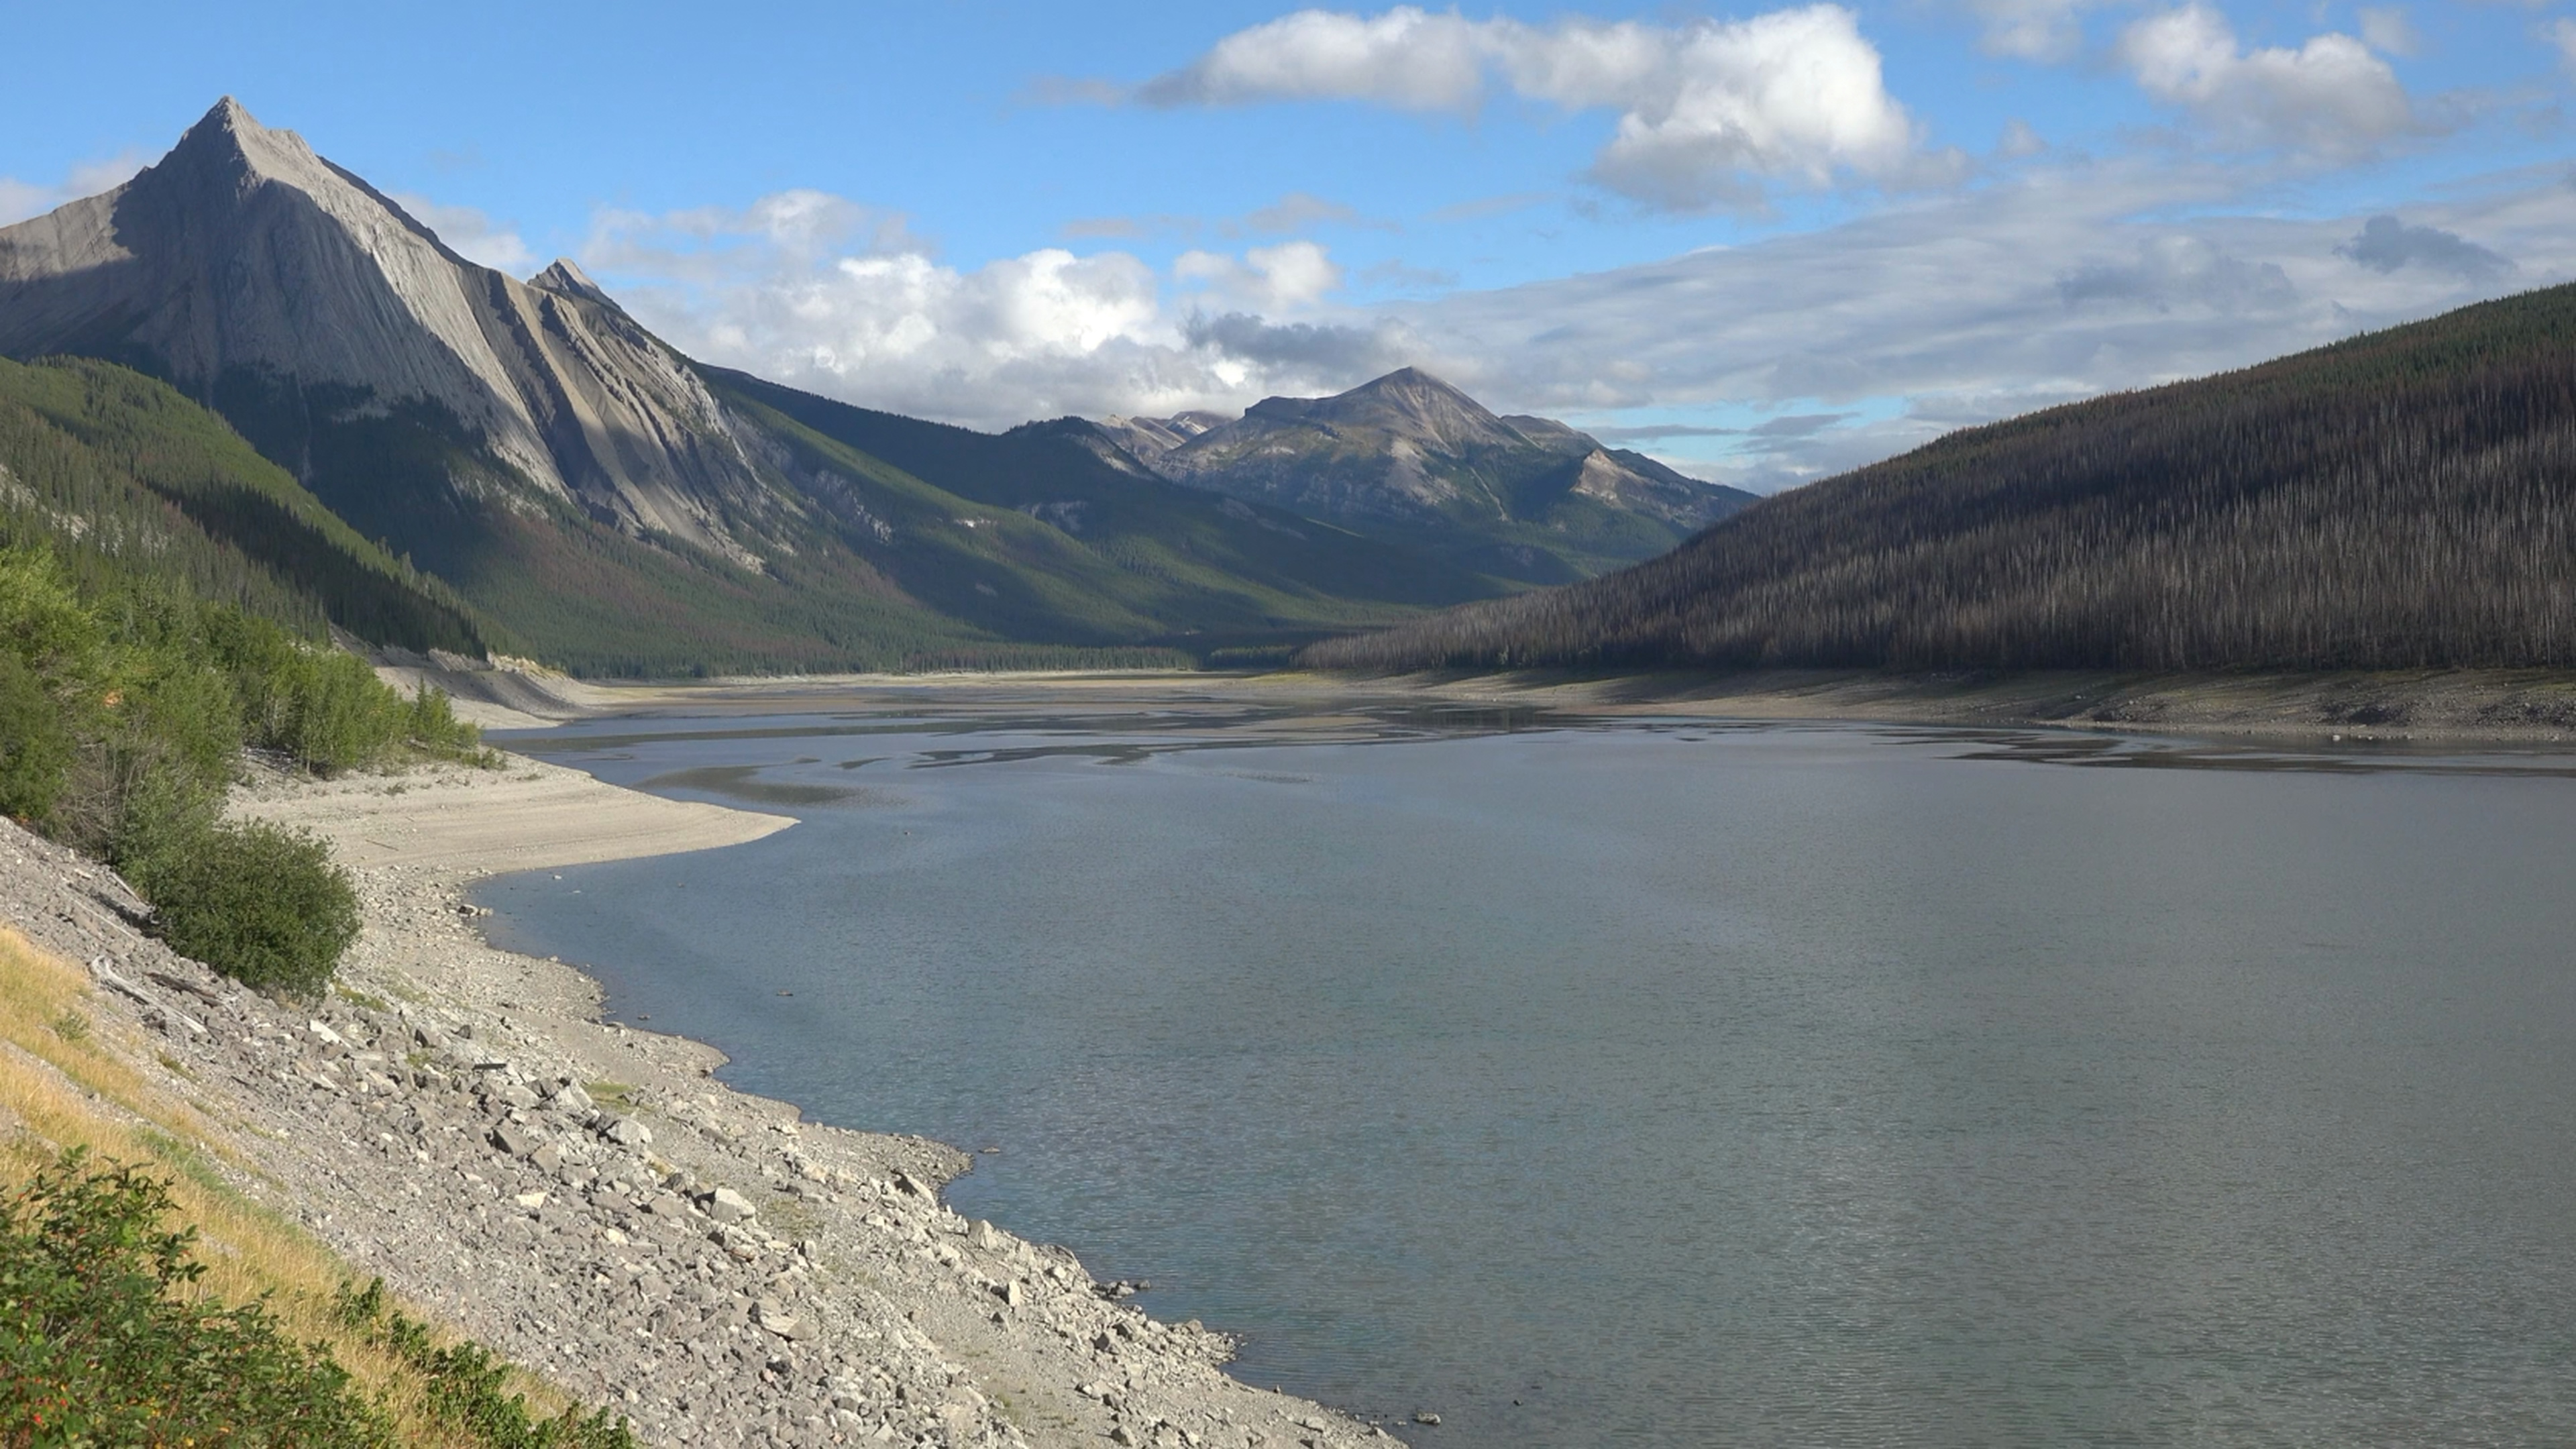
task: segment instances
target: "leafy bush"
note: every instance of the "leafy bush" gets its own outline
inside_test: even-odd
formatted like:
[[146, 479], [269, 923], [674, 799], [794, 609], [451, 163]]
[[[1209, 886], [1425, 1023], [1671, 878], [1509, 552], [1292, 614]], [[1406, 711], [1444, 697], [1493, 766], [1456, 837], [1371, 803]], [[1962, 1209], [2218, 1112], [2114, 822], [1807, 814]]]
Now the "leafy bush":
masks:
[[45, 690], [42, 680], [15, 654], [0, 652], [0, 814], [39, 824], [47, 818], [64, 785], [73, 754], [72, 740], [57, 704]]
[[120, 867], [155, 907], [172, 945], [248, 982], [318, 992], [355, 930], [354, 898], [320, 846], [259, 827], [220, 829], [215, 825], [244, 744], [285, 754], [306, 770], [326, 775], [422, 755], [489, 763], [475, 727], [457, 720], [447, 698], [432, 689], [406, 700], [357, 657], [299, 639], [271, 621], [146, 580], [99, 586], [85, 597], [49, 550], [0, 547], [0, 810]]
[[465, 1342], [442, 1348], [436, 1345], [427, 1325], [388, 1307], [383, 1279], [377, 1277], [365, 1290], [342, 1290], [337, 1312], [343, 1327], [362, 1333], [370, 1343], [385, 1349], [422, 1379], [422, 1404], [431, 1417], [471, 1433], [477, 1442], [493, 1449], [637, 1449], [631, 1431], [624, 1420], [605, 1408], [586, 1416], [574, 1408], [551, 1420], [531, 1415], [523, 1395], [506, 1393], [510, 1370], [479, 1344]]
[[95, 1169], [73, 1148], [0, 1205], [0, 1443], [15, 1445], [208, 1444], [388, 1449], [396, 1442], [386, 1420], [323, 1346], [295, 1344], [260, 1302], [227, 1309], [200, 1301], [189, 1290], [204, 1268], [187, 1257], [194, 1229], [163, 1230], [173, 1206], [166, 1183], [114, 1162]]
[[254, 822], [216, 825], [157, 843], [152, 851], [126, 864], [129, 876], [155, 908], [154, 929], [175, 950], [250, 985], [308, 996], [320, 994], [360, 926], [356, 897], [347, 873], [332, 862], [327, 845], [312, 835]]

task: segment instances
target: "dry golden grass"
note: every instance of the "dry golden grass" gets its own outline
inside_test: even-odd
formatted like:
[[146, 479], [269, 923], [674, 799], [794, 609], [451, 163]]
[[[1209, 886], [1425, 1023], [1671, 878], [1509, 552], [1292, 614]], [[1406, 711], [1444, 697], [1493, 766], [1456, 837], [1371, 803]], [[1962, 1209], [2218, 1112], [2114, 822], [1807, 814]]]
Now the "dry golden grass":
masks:
[[[139, 1034], [98, 1010], [86, 972], [41, 951], [15, 930], [0, 926], [0, 1191], [15, 1190], [66, 1147], [87, 1147], [94, 1157], [150, 1167], [166, 1179], [185, 1222], [198, 1230], [195, 1257], [207, 1267], [193, 1291], [229, 1306], [265, 1297], [287, 1332], [301, 1341], [325, 1341], [344, 1368], [391, 1407], [406, 1444], [467, 1449], [478, 1441], [428, 1420], [418, 1409], [418, 1376], [340, 1325], [331, 1311], [338, 1288], [366, 1280], [311, 1236], [230, 1186], [220, 1163], [243, 1166], [240, 1150], [203, 1112], [153, 1085], [135, 1065], [153, 1050]], [[532, 1410], [555, 1413], [568, 1402], [542, 1382], [521, 1374], [513, 1390], [526, 1393]], [[402, 1304], [411, 1317], [428, 1318], [414, 1305]]]

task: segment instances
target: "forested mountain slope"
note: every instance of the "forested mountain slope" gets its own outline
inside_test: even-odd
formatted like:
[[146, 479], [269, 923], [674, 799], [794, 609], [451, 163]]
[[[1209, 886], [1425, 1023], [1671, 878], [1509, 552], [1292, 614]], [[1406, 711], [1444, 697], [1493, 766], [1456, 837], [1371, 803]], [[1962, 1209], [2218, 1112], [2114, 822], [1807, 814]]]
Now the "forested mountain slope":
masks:
[[2576, 287], [2558, 287], [2485, 304], [2220, 376], [2093, 400], [1955, 434], [1904, 456], [1767, 499], [1649, 563], [1568, 588], [1481, 604], [1308, 650], [1309, 663], [1344, 668], [1864, 666], [1902, 669], [2111, 667], [2166, 670], [2576, 666]]
[[479, 655], [512, 642], [445, 586], [358, 535], [280, 468], [260, 456], [218, 417], [161, 383], [108, 363], [68, 358], [27, 366], [0, 359], [0, 547], [44, 544], [78, 581], [151, 580], [270, 619], [317, 641], [333, 623], [371, 642]]
[[[699, 367], [650, 333], [568, 262], [524, 282], [461, 258], [388, 198], [226, 98], [157, 163], [118, 188], [0, 231], [0, 357], [84, 356], [130, 365], [210, 407], [340, 521], [432, 575], [543, 661], [602, 674], [1178, 662], [1235, 644], [1278, 648], [1512, 587], [1489, 572], [1128, 471], [1044, 427], [996, 437], [875, 414]], [[331, 617], [369, 638], [378, 625]]]

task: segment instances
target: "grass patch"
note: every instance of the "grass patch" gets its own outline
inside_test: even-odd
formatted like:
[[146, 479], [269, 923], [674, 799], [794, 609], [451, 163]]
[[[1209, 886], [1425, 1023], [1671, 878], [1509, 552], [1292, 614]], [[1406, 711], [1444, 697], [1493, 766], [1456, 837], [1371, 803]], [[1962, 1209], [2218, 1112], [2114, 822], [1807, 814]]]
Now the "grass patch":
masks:
[[[382, 1407], [394, 1442], [429, 1449], [491, 1449], [496, 1446], [584, 1449], [621, 1442], [555, 1429], [569, 1402], [541, 1381], [492, 1362], [484, 1351], [415, 1323], [397, 1343], [388, 1324], [397, 1310], [378, 1292], [381, 1318], [354, 1322], [345, 1307], [355, 1290], [349, 1267], [297, 1226], [248, 1198], [231, 1183], [246, 1167], [202, 1112], [152, 1086], [131, 1063], [149, 1049], [136, 1032], [98, 1023], [78, 1041], [67, 1041], [52, 1025], [90, 998], [87, 973], [34, 947], [22, 934], [0, 927], [0, 1196], [23, 1192], [44, 1172], [59, 1171], [66, 1149], [145, 1174], [166, 1196], [167, 1217], [188, 1226], [184, 1294], [190, 1302], [228, 1312], [256, 1303], [283, 1342], [321, 1345], [366, 1402]], [[462, 1392], [485, 1404], [484, 1390], [522, 1404], [523, 1437], [508, 1437], [508, 1416], [495, 1409], [483, 1424], [456, 1417], [447, 1406]], [[32, 1438], [15, 1433], [8, 1406], [20, 1375], [0, 1370], [0, 1443], [156, 1442], [160, 1440]], [[203, 1441], [242, 1444], [334, 1443], [321, 1436], [270, 1438], [239, 1436]], [[459, 1371], [442, 1378], [423, 1353], [454, 1354], [445, 1361]]]

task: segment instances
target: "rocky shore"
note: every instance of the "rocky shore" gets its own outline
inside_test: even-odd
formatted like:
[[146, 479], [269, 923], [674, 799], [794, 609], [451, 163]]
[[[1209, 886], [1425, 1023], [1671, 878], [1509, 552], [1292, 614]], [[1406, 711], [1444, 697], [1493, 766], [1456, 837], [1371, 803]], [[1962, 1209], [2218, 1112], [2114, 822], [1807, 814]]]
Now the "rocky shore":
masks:
[[1072, 1254], [951, 1213], [937, 1195], [968, 1159], [942, 1143], [806, 1124], [793, 1106], [736, 1093], [710, 1078], [723, 1057], [700, 1043], [601, 1023], [597, 986], [571, 968], [490, 948], [462, 891], [486, 873], [725, 843], [781, 828], [779, 819], [649, 798], [514, 757], [500, 770], [435, 769], [322, 783], [271, 779], [244, 787], [236, 809], [322, 830], [357, 876], [366, 926], [327, 1002], [282, 1003], [224, 981], [138, 932], [143, 905], [112, 873], [0, 820], [0, 896], [8, 920], [44, 950], [90, 967], [100, 1016], [127, 1018], [150, 1044], [133, 1065], [224, 1129], [237, 1187], [306, 1226], [352, 1266], [588, 1404], [616, 1407], [647, 1443], [675, 1445], [1338, 1445], [1389, 1441], [1385, 1429], [1226, 1376], [1233, 1341], [1196, 1323], [1163, 1325], [1090, 1276]]

